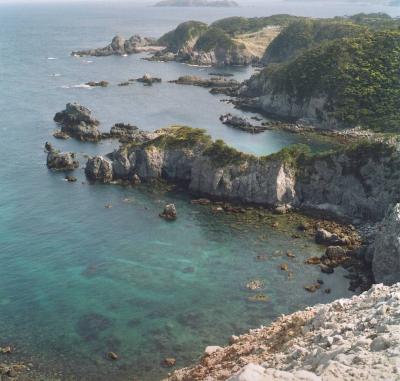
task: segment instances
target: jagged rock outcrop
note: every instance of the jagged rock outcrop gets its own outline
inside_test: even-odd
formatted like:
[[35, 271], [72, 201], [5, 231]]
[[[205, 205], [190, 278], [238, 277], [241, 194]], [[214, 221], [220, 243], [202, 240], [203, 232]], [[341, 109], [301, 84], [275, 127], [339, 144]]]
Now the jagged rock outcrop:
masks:
[[373, 259], [372, 262], [372, 268], [375, 280], [378, 283], [392, 284], [400, 281], [400, 204], [396, 204], [395, 206], [389, 209], [376, 234], [372, 246], [368, 249], [372, 250]]
[[93, 117], [89, 109], [76, 103], [68, 103], [65, 110], [62, 111], [55, 114], [54, 121], [61, 126], [61, 132], [65, 134], [83, 141], [99, 141], [102, 137], [101, 133], [98, 128], [99, 121]]
[[139, 53], [145, 51], [157, 51], [163, 48], [156, 46], [156, 40], [152, 38], [144, 38], [140, 36], [135, 35], [126, 40], [126, 39], [118, 35], [113, 38], [111, 43], [105, 47], [101, 48], [84, 50], [72, 52], [72, 55], [77, 56], [100, 56], [121, 55]]
[[75, 154], [71, 152], [61, 152], [46, 144], [46, 148], [48, 152], [47, 157], [47, 167], [51, 169], [63, 171], [70, 171], [75, 169], [79, 167], [79, 162], [75, 158]]
[[137, 82], [140, 82], [146, 85], [151, 85], [154, 83], [161, 83], [162, 81], [162, 79], [157, 77], [154, 77], [149, 74], [145, 74], [140, 78], [136, 79]]
[[220, 117], [220, 121], [224, 124], [236, 129], [252, 133], [259, 133], [264, 131], [268, 128], [264, 126], [257, 126], [253, 125], [248, 121], [244, 118], [237, 116], [233, 115], [229, 113], [230, 114], [221, 115]]
[[122, 142], [126, 142], [132, 140], [139, 134], [138, 127], [130, 124], [121, 123], [117, 123], [112, 126], [110, 130], [109, 137], [118, 139]]
[[93, 181], [98, 181], [106, 183], [111, 182], [113, 179], [112, 161], [100, 156], [97, 156], [93, 158], [89, 158], [86, 164], [85, 173], [88, 178]]
[[378, 380], [397, 381], [399, 377], [398, 364], [400, 360], [400, 282], [392, 286], [374, 285], [369, 291], [349, 299], [339, 299], [330, 304], [314, 306], [287, 316], [283, 316], [270, 325], [256, 329], [238, 337], [232, 337], [232, 344], [210, 354], [205, 354], [197, 365], [175, 371], [168, 377], [168, 381], [200, 381], [217, 380], [240, 381], [326, 381], [336, 380], [357, 381], [374, 381]]

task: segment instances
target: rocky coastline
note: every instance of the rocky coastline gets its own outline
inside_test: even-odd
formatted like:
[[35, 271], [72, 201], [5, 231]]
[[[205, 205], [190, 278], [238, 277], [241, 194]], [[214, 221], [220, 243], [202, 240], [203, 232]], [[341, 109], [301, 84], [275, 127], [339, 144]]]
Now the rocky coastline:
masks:
[[398, 363], [400, 359], [399, 343], [400, 339], [400, 282], [390, 287], [379, 284], [374, 286], [368, 291], [351, 299], [339, 299], [330, 304], [314, 306], [287, 316], [283, 316], [268, 326], [255, 329], [244, 335], [231, 337], [229, 345], [225, 347], [207, 347], [198, 364], [172, 372], [166, 381], [201, 381], [216, 380], [239, 381], [324, 381], [332, 380], [367, 381], [383, 380], [394, 381], [399, 379]]
[[[160, 180], [178, 184], [197, 197], [193, 202], [210, 206], [212, 210], [241, 213], [243, 209], [233, 204], [265, 206], [280, 215], [297, 211], [304, 213], [317, 213], [354, 224], [362, 232], [367, 228], [368, 232], [360, 240], [348, 232], [325, 225], [315, 225], [312, 229], [316, 242], [327, 246], [324, 256], [307, 258], [306, 263], [312, 266], [319, 266], [322, 273], [332, 273], [337, 266], [353, 266], [356, 272], [351, 275], [350, 289], [368, 289], [373, 280], [356, 271], [364, 266], [371, 269], [375, 282], [383, 282], [390, 285], [400, 281], [400, 249], [396, 243], [400, 228], [400, 206], [396, 190], [400, 186], [397, 170], [400, 159], [400, 151], [396, 139], [386, 140], [368, 139], [352, 146], [320, 154], [312, 154], [302, 147], [286, 148], [276, 154], [265, 157], [257, 157], [239, 152], [220, 141], [213, 141], [203, 130], [177, 126], [146, 133], [131, 125], [117, 122], [107, 134], [98, 129], [99, 121], [93, 117], [89, 109], [77, 104], [67, 104], [66, 109], [56, 114], [54, 119], [61, 127], [61, 133], [85, 141], [97, 141], [108, 138], [118, 138], [122, 145], [115, 151], [104, 156], [89, 157], [85, 166], [86, 177], [92, 182], [129, 184], [150, 183]], [[259, 365], [265, 363], [264, 357], [251, 356], [252, 361], [234, 362], [228, 366], [215, 354], [215, 363], [209, 363], [209, 359], [214, 357], [214, 351], [208, 351], [201, 364], [196, 367], [175, 371], [168, 380], [206, 380], [217, 369], [218, 378], [236, 380], [253, 380], [254, 374], [262, 381], [269, 379], [264, 377], [286, 377], [294, 381], [300, 380], [299, 374], [304, 374], [311, 380], [324, 380], [324, 370], [307, 365], [306, 374], [295, 368], [288, 376], [287, 369], [273, 363], [273, 368]], [[50, 144], [46, 144], [48, 168], [70, 172], [80, 166], [73, 153], [56, 151]], [[175, 205], [167, 205], [159, 216], [171, 222], [177, 218]], [[306, 292], [315, 292], [322, 287], [318, 282], [304, 286]], [[66, 176], [67, 181], [76, 181], [75, 176]], [[288, 271], [287, 267], [282, 267], [281, 271]], [[214, 368], [216, 363], [221, 363], [220, 367]], [[255, 336], [250, 332], [251, 341]], [[248, 121], [238, 121], [244, 125]]]

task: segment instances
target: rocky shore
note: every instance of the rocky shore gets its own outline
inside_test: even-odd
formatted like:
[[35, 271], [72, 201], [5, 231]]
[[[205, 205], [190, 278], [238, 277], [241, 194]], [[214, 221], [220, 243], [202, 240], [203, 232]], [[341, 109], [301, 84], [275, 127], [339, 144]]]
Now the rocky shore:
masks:
[[244, 118], [239, 117], [231, 114], [224, 114], [226, 115], [221, 115], [220, 120], [223, 124], [227, 125], [233, 128], [248, 132], [255, 134], [256, 133], [260, 133], [268, 129], [269, 128], [261, 125], [254, 125], [252, 124]]
[[333, 380], [366, 381], [384, 380], [389, 381], [399, 381], [400, 343], [400, 282], [390, 287], [379, 284], [374, 286], [368, 291], [351, 299], [340, 299], [325, 305], [317, 305], [287, 316], [282, 316], [269, 326], [255, 329], [244, 335], [231, 337], [229, 347], [207, 347], [203, 356], [197, 365], [175, 371], [168, 377], [167, 381], [208, 381], [217, 380], [240, 381], [325, 381]]
[[239, 88], [240, 83], [237, 81], [232, 79], [228, 79], [220, 77], [212, 78], [205, 78], [194, 76], [182, 76], [175, 80], [170, 81], [170, 83], [185, 85], [189, 85], [202, 87], [209, 88], [228, 88], [233, 90]]

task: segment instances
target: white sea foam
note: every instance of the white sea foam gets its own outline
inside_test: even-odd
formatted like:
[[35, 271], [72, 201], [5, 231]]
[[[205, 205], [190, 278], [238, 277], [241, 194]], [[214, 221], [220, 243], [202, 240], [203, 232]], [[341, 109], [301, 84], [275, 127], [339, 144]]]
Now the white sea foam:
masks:
[[54, 74], [49, 74], [50, 77], [59, 77], [62, 75], [58, 73], [52, 73]]
[[51, 60], [57, 60], [57, 58], [53, 57], [49, 57], [46, 59]]
[[60, 87], [64, 89], [81, 88], [88, 89], [92, 89], [92, 87], [86, 84], [80, 84], [76, 85], [64, 85]]

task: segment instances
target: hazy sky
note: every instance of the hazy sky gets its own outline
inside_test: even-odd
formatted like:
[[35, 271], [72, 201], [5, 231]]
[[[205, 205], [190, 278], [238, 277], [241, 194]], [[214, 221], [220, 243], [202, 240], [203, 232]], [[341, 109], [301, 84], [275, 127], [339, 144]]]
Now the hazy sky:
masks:
[[[0, 4], [5, 3], [11, 4], [16, 3], [27, 3], [31, 4], [36, 3], [58, 3], [81, 2], [101, 2], [111, 4], [121, 2], [127, 3], [142, 4], [152, 4], [157, 2], [159, 0], [0, 0]], [[347, 2], [360, 4], [365, 3], [374, 4], [379, 5], [377, 4], [387, 5], [392, 0], [237, 0], [238, 3], [242, 5], [249, 4], [249, 5], [258, 4], [266, 5], [270, 2], [271, 3], [288, 2], [293, 1], [297, 2], [305, 1], [303, 2], [318, 1], [319, 3], [328, 2], [345, 3]]]

